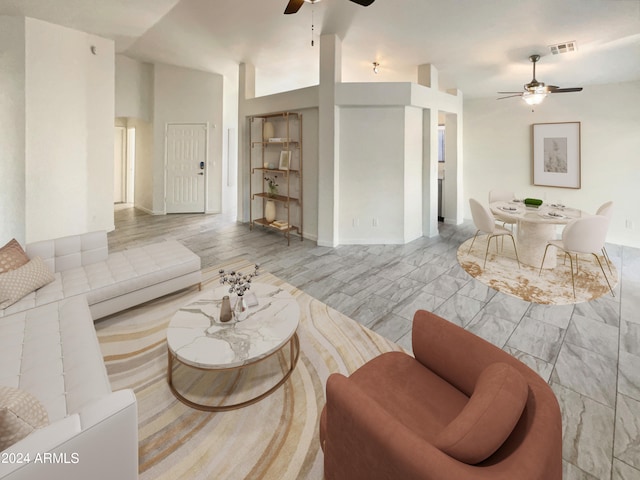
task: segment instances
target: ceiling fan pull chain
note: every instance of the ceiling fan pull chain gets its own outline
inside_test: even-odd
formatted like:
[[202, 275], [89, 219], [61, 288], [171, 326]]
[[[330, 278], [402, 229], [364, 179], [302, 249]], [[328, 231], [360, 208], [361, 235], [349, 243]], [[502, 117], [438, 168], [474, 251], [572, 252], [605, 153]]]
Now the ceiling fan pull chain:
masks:
[[311, 27], [311, 45], [313, 48], [314, 44], [314, 3], [312, 3], [311, 6], [311, 14], [312, 18]]

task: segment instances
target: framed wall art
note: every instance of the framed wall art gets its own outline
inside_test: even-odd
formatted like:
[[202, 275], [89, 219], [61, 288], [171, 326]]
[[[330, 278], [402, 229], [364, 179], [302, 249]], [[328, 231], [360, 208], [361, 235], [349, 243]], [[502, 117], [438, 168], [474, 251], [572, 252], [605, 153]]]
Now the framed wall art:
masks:
[[562, 123], [550, 123], [532, 124], [532, 152], [533, 156], [532, 167], [533, 184], [539, 186], [545, 186], [580, 189], [581, 181], [580, 122], [564, 122]]

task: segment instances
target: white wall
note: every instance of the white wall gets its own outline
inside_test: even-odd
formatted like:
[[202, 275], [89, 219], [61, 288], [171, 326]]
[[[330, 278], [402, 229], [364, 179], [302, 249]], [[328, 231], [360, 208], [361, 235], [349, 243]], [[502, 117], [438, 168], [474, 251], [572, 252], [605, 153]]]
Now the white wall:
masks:
[[14, 237], [21, 243], [25, 243], [25, 198], [26, 194], [25, 173], [25, 30], [24, 18], [0, 16], [0, 213], [0, 247]]
[[404, 243], [404, 189], [405, 107], [341, 107], [339, 121], [341, 132], [340, 136], [339, 195], [340, 200], [339, 217], [339, 244], [350, 244]]
[[[110, 230], [114, 229], [113, 214], [113, 132], [114, 110], [114, 46], [113, 41], [27, 17], [26, 29], [26, 238], [29, 242], [101, 229]], [[89, 48], [96, 45], [97, 55], [92, 54]]]
[[153, 116], [153, 102], [154, 94], [153, 90], [154, 68], [152, 64], [141, 62], [122, 55], [116, 55], [115, 70], [115, 116], [124, 119], [127, 127], [134, 128], [136, 132], [135, 141], [134, 206], [148, 213], [153, 213], [153, 155], [154, 137], [152, 120]]
[[222, 182], [223, 123], [223, 79], [221, 75], [163, 64], [155, 64], [153, 95], [154, 93], [153, 124], [154, 131], [153, 192], [153, 213], [165, 213], [164, 196], [165, 130], [167, 123], [209, 123], [208, 192], [206, 210], [209, 214], [221, 212], [222, 196], [221, 188]]
[[[614, 200], [614, 213], [607, 241], [640, 248], [640, 213], [636, 201], [640, 179], [640, 81], [619, 84], [585, 87], [583, 92], [551, 95], [533, 112], [519, 99], [497, 101], [493, 98], [466, 100], [464, 108], [464, 131], [465, 165], [464, 174], [465, 196], [465, 218], [470, 218], [468, 199], [472, 197], [486, 202], [489, 189], [500, 187], [512, 190], [520, 197], [534, 197], [561, 202], [593, 213], [603, 202]], [[581, 144], [582, 176], [581, 189], [571, 189], [533, 186], [531, 180], [531, 123], [581, 122]], [[633, 228], [627, 228], [627, 222], [631, 222]]]
[[135, 143], [134, 206], [150, 214], [153, 208], [153, 186], [152, 182], [153, 176], [153, 124], [137, 118], [129, 118], [127, 121], [127, 127], [135, 129]]
[[[1, 35], [11, 35], [6, 44], [8, 50], [2, 56], [2, 93], [11, 95], [11, 102], [3, 102], [1, 118], [5, 127], [7, 159], [2, 168], [12, 185], [2, 189], [2, 206], [11, 209], [7, 222], [3, 221], [3, 237], [15, 236], [24, 243], [101, 229], [113, 230], [113, 129], [114, 107], [114, 47], [112, 41], [30, 18], [3, 19]], [[91, 45], [97, 47], [97, 56], [90, 52]]]
[[141, 62], [122, 55], [116, 55], [115, 60], [115, 117], [130, 117], [142, 119], [147, 122], [151, 122], [153, 114], [153, 65], [148, 63]]

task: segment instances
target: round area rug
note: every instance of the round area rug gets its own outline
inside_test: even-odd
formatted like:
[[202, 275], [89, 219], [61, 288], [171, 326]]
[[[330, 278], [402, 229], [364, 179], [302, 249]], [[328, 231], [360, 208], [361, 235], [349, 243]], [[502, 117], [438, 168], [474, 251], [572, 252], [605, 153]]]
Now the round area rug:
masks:
[[[558, 250], [556, 268], [544, 269], [540, 272], [539, 267], [528, 266], [521, 263], [519, 268], [510, 238], [498, 239], [499, 249], [497, 253], [495, 240], [491, 242], [491, 246], [486, 263], [486, 268], [483, 268], [487, 236], [478, 236], [469, 254], [469, 249], [472, 242], [472, 238], [464, 242], [459, 248], [457, 254], [458, 262], [465, 271], [477, 280], [497, 291], [508, 294], [533, 303], [558, 305], [579, 303], [594, 300], [604, 295], [612, 295], [598, 263], [592, 255], [581, 255], [579, 259], [579, 269], [575, 276], [575, 299], [573, 293], [569, 258], [565, 264], [564, 253]], [[610, 272], [605, 259], [601, 255], [600, 259], [608, 279], [614, 291], [618, 281], [618, 272], [612, 263]]]

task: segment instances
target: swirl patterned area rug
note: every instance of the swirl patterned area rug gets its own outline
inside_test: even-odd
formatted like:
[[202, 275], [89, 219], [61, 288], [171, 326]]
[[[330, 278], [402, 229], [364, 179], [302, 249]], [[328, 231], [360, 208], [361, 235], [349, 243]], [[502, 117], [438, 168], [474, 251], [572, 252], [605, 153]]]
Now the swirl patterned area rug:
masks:
[[[192, 409], [177, 400], [167, 386], [167, 361], [166, 330], [171, 317], [178, 309], [200, 293], [195, 287], [148, 303], [110, 317], [95, 324], [108, 373], [113, 389], [132, 388], [137, 396], [139, 423], [139, 479], [318, 479], [323, 479], [323, 458], [318, 435], [319, 417], [325, 402], [324, 391], [327, 377], [333, 372], [350, 373], [367, 361], [385, 351], [401, 349], [396, 345], [270, 274], [262, 274], [257, 281], [280, 286], [296, 298], [301, 312], [298, 334], [301, 348], [300, 356], [294, 372], [284, 385], [263, 400], [241, 409], [226, 412], [210, 413]], [[286, 368], [286, 360], [275, 357], [276, 361], [269, 362], [235, 380], [229, 396], [217, 390], [224, 382], [212, 382], [203, 374], [193, 371], [181, 373], [174, 369], [174, 380], [181, 377], [183, 385], [197, 396], [233, 403], [232, 396], [245, 394], [271, 374], [268, 369]], [[219, 285], [218, 269], [248, 269], [252, 266], [244, 260], [203, 271], [203, 288], [214, 288]]]
[[[559, 305], [580, 303], [594, 300], [605, 295], [611, 295], [609, 287], [598, 264], [592, 255], [581, 255], [579, 261], [579, 269], [575, 276], [575, 299], [573, 292], [570, 265], [568, 258], [565, 265], [563, 252], [558, 251], [556, 267], [542, 270], [539, 275], [540, 269], [522, 264], [518, 268], [511, 238], [497, 239], [500, 251], [496, 252], [496, 239], [492, 240], [485, 268], [483, 268], [487, 237], [478, 235], [470, 254], [469, 251], [473, 239], [468, 239], [458, 248], [457, 259], [462, 268], [472, 277], [493, 289], [533, 303]], [[603, 256], [600, 257], [605, 273], [615, 293], [618, 280], [618, 273], [614, 265], [610, 264], [611, 272]]]

